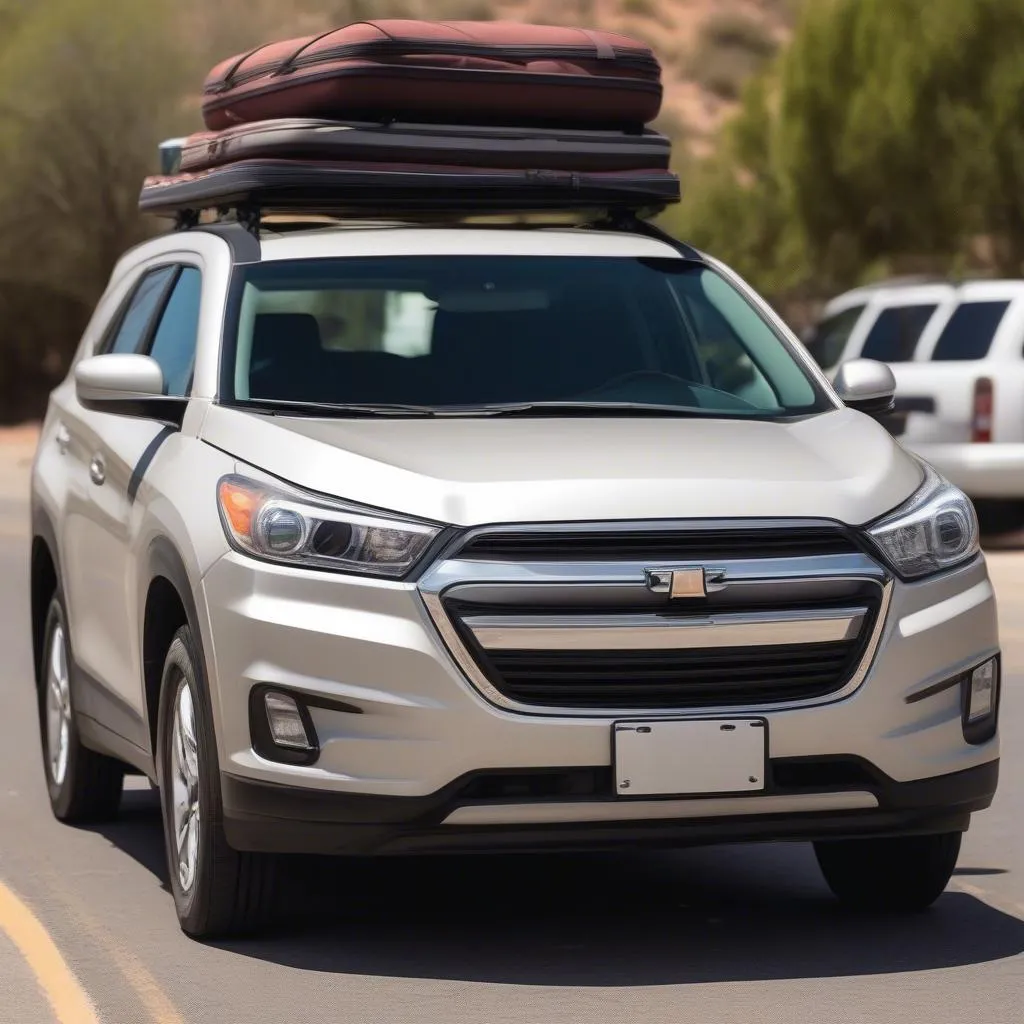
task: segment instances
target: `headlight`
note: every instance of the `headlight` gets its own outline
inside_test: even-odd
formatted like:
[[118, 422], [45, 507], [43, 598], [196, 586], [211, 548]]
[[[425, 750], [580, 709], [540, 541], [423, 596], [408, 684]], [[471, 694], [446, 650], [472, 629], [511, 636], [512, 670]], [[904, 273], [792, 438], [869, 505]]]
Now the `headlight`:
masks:
[[402, 579], [415, 566], [439, 532], [438, 527], [381, 515], [233, 475], [220, 479], [217, 496], [221, 520], [229, 542], [237, 549], [260, 558], [286, 564]]
[[972, 503], [961, 491], [946, 481], [925, 463], [925, 479], [922, 485], [906, 504], [870, 527], [868, 533], [890, 564], [900, 576], [909, 579], [918, 578], [950, 568], [975, 556], [980, 549], [978, 521]]

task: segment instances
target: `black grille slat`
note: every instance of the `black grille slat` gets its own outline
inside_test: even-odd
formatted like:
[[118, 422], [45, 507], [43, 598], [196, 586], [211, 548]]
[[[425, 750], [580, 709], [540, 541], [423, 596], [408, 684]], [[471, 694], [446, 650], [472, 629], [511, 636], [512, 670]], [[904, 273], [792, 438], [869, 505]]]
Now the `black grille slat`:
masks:
[[638, 558], [652, 560], [692, 561], [758, 558], [794, 558], [856, 553], [861, 550], [847, 533], [837, 528], [786, 528], [757, 530], [659, 530], [622, 532], [605, 530], [583, 531], [489, 532], [472, 537], [459, 551], [458, 557], [466, 559], [506, 561], [609, 561]]
[[563, 665], [567, 670], [588, 671], [634, 671], [646, 669], [728, 671], [763, 670], [775, 663], [788, 670], [798, 669], [802, 664], [817, 665], [826, 662], [841, 663], [849, 656], [851, 641], [794, 647], [686, 649], [648, 651], [526, 651], [508, 650], [490, 652], [491, 659], [500, 662], [514, 672], [518, 661], [531, 666], [538, 660], [553, 668]]
[[691, 708], [781, 702], [825, 695], [839, 688], [850, 675], [863, 649], [863, 637], [854, 640], [810, 645], [658, 651], [477, 651], [482, 665], [504, 695], [519, 702], [538, 706], [594, 708]]
[[[627, 684], [620, 682], [585, 686], [586, 696], [601, 696], [618, 694], [623, 692], [665, 696], [679, 694], [680, 686], [675, 683], [652, 683], [644, 681]], [[584, 686], [550, 682], [516, 683], [513, 687], [517, 692], [537, 696], [564, 697], [576, 695]], [[760, 692], [780, 684], [796, 686], [797, 682], [786, 680], [762, 681], [743, 687], [724, 687], [717, 684], [691, 684], [687, 689], [687, 693], [701, 689], [712, 689], [717, 698], [739, 693], [746, 695]], [[801, 687], [810, 683], [823, 684], [831, 678], [827, 673], [798, 682]]]

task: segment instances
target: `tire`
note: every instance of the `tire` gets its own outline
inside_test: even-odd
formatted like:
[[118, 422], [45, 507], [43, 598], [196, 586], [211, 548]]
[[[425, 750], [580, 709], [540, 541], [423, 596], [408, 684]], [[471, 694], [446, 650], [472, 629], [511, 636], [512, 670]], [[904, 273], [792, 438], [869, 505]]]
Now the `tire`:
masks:
[[[185, 934], [200, 940], [252, 933], [268, 922], [273, 907], [277, 869], [276, 859], [268, 855], [236, 852], [229, 846], [224, 835], [219, 771], [211, 712], [200, 659], [188, 625], [177, 631], [167, 653], [162, 676], [158, 723], [158, 769], [170, 884], [180, 925]], [[178, 836], [183, 836], [180, 854]]]
[[844, 903], [855, 909], [904, 912], [925, 910], [935, 902], [946, 887], [956, 866], [961, 844], [961, 832], [899, 838], [821, 842], [814, 844], [819, 865], [830, 889]]
[[1024, 502], [1008, 500], [979, 499], [974, 502], [981, 532], [986, 537], [995, 537], [1019, 531], [1024, 527]]
[[82, 744], [76, 721], [70, 671], [73, 660], [65, 610], [62, 595], [58, 592], [52, 600], [46, 617], [38, 690], [38, 707], [44, 768], [51, 807], [55, 818], [69, 824], [97, 823], [114, 819], [118, 814], [123, 786], [124, 765], [119, 761], [93, 751]]

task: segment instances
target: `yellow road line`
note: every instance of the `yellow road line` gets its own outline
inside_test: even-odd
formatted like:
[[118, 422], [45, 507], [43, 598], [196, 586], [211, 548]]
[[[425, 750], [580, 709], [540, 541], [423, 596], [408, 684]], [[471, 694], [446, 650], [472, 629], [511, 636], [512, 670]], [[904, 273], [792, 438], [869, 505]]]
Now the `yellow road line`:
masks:
[[99, 1024], [97, 1013], [88, 995], [65, 961], [46, 929], [25, 903], [0, 881], [0, 927], [19, 951], [34, 974], [54, 1013], [59, 1024]]
[[116, 966], [143, 1006], [153, 1024], [186, 1024], [157, 981], [138, 956], [121, 944], [88, 910], [84, 903], [55, 876], [47, 872], [48, 886], [61, 901], [76, 921], [105, 952]]
[[139, 958], [119, 944], [107, 933], [90, 928], [90, 932], [103, 946], [139, 999], [154, 1024], [185, 1024], [184, 1020], [156, 980]]

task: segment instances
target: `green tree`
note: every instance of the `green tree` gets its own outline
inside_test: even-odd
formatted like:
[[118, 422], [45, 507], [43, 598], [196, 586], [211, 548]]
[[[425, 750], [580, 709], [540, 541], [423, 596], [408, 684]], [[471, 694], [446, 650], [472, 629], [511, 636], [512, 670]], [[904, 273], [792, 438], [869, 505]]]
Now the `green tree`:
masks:
[[44, 284], [91, 303], [96, 298], [119, 254], [146, 235], [147, 226], [138, 214], [137, 199], [143, 176], [153, 172], [158, 139], [187, 122], [179, 111], [184, 85], [192, 72], [178, 45], [169, 2], [158, 0], [140, 6], [131, 0], [44, 0], [23, 17], [0, 54], [0, 227], [7, 242], [0, 257], [0, 279]]
[[847, 286], [881, 268], [948, 270], [976, 259], [980, 250], [1000, 273], [1020, 275], [1024, 268], [1024, 0], [819, 0], [805, 5], [791, 44], [767, 77], [747, 89], [739, 115], [727, 131], [718, 155], [693, 171], [686, 200], [672, 222], [709, 245], [767, 290], [812, 284], [823, 290]]
[[144, 175], [155, 172], [157, 142], [194, 119], [183, 116], [180, 105], [185, 86], [196, 74], [181, 48], [170, 0], [34, 0], [30, 3], [0, 2], [4, 31], [0, 41], [0, 230], [5, 243], [0, 249], [0, 417], [7, 422], [40, 413], [45, 394], [61, 377], [86, 321], [119, 255], [153, 230], [138, 213], [137, 200]]
[[708, 159], [682, 165], [683, 203], [667, 212], [664, 223], [668, 229], [723, 260], [768, 293], [782, 293], [798, 285], [807, 274], [802, 235], [780, 175], [778, 148], [778, 124], [773, 112], [777, 90], [773, 77], [758, 77], [747, 84], [740, 113], [725, 127], [717, 152]]

